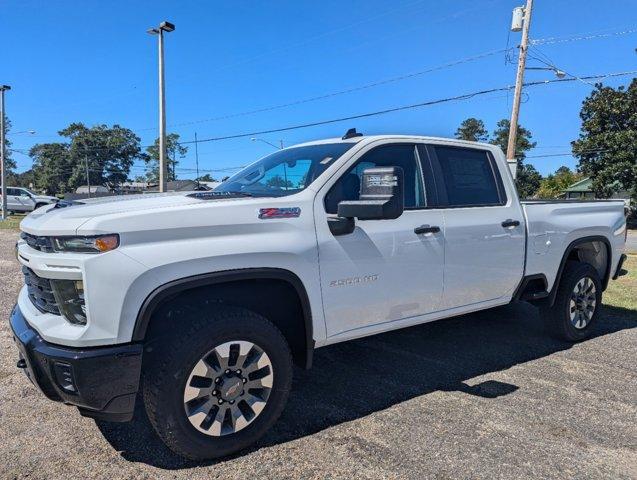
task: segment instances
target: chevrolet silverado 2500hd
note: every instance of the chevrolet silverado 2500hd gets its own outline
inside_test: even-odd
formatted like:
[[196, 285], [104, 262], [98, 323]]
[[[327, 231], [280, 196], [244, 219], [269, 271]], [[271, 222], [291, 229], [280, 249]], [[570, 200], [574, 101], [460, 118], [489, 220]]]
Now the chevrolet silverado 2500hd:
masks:
[[10, 319], [19, 354], [19, 365], [48, 398], [77, 406], [83, 415], [114, 421], [130, 421], [139, 391], [155, 431], [172, 450], [193, 459], [213, 458], [240, 450], [258, 439], [279, 418], [291, 386], [293, 362], [309, 369], [315, 348], [343, 341], [519, 301], [536, 303], [550, 331], [570, 342], [587, 338], [598, 314], [604, 288], [622, 272], [626, 226], [622, 201], [519, 201], [511, 172], [502, 151], [492, 145], [417, 136], [363, 136], [351, 131], [342, 138], [311, 142], [280, 150], [244, 168], [212, 191], [103, 198], [42, 207], [23, 220], [16, 253], [26, 280]]

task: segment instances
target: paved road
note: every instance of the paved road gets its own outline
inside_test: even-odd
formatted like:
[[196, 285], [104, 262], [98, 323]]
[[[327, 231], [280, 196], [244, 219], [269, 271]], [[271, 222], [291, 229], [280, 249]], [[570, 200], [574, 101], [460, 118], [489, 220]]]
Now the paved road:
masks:
[[[407, 478], [411, 479], [500, 478], [637, 478], [637, 315], [621, 308], [606, 308], [592, 340], [572, 346], [545, 338], [533, 308], [519, 305], [399, 331], [318, 350], [312, 371], [296, 373], [291, 399], [279, 424], [252, 450], [215, 463], [194, 465], [171, 454], [155, 437], [141, 410], [132, 424], [99, 424], [79, 416], [74, 409], [45, 400], [15, 367], [16, 354], [6, 322], [0, 322], [0, 478], [203, 478], [348, 478]], [[0, 317], [7, 318], [21, 280], [11, 253], [16, 234], [0, 230]]]

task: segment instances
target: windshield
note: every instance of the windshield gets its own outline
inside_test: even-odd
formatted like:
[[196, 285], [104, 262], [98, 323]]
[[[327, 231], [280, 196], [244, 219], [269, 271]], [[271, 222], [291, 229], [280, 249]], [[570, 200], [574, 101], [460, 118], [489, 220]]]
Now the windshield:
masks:
[[252, 196], [285, 196], [300, 192], [308, 186], [335, 161], [356, 143], [346, 143], [320, 144], [290, 148], [276, 152], [250, 165], [228, 179], [213, 190], [216, 192], [239, 193]]

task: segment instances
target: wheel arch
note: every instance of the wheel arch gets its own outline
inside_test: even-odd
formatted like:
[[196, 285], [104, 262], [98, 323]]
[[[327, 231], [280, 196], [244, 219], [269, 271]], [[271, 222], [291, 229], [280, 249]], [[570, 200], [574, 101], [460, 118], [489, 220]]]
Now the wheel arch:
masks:
[[291, 271], [278, 268], [249, 268], [200, 274], [173, 280], [158, 287], [147, 296], [138, 312], [133, 330], [132, 341], [145, 341], [153, 316], [162, 306], [188, 292], [207, 287], [224, 286], [232, 284], [239, 285], [243, 282], [257, 281], [262, 282], [281, 282], [287, 284], [296, 294], [303, 319], [303, 338], [302, 346], [295, 349], [292, 344], [297, 338], [288, 338], [288, 332], [282, 332], [293, 350], [294, 361], [300, 366], [307, 369], [311, 367], [314, 347], [313, 326], [311, 307], [308, 295], [305, 286], [299, 277]]
[[605, 264], [603, 275], [600, 275], [602, 283], [602, 290], [606, 290], [610, 277], [612, 262], [612, 249], [610, 241], [606, 236], [599, 235], [587, 236], [578, 238], [574, 240], [568, 245], [563, 254], [557, 273], [547, 300], [548, 305], [551, 306], [554, 304], [558, 289], [566, 264], [569, 259], [573, 259], [574, 254], [579, 255], [579, 249], [587, 244], [592, 244], [595, 242], [600, 242], [606, 247], [606, 266]]

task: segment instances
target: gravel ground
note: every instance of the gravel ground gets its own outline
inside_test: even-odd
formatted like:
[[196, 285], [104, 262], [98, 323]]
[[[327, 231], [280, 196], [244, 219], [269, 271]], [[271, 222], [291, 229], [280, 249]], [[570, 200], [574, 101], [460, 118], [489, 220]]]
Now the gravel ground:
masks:
[[[637, 478], [637, 318], [636, 311], [606, 306], [592, 340], [572, 346], [547, 339], [540, 328], [535, 309], [523, 304], [394, 332], [318, 350], [312, 371], [297, 371], [289, 403], [278, 425], [252, 450], [218, 462], [194, 465], [173, 455], [156, 439], [141, 409], [130, 424], [100, 424], [80, 416], [75, 409], [45, 400], [15, 366], [16, 354], [6, 321], [0, 322], [0, 478], [348, 478]], [[6, 320], [22, 281], [12, 252], [17, 232], [0, 230], [0, 316]]]

